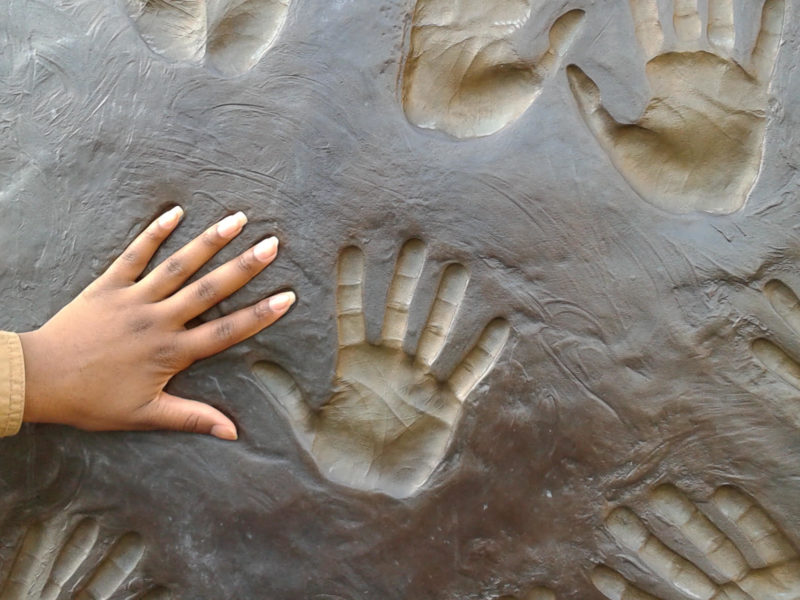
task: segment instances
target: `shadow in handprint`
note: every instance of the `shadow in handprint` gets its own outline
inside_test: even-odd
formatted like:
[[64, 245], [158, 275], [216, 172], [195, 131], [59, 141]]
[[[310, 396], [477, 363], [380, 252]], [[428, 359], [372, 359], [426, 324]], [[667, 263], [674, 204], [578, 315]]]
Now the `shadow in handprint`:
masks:
[[583, 10], [572, 10], [559, 17], [550, 29], [550, 47], [538, 60], [525, 60], [518, 55], [511, 40], [512, 36], [531, 19], [531, 0], [418, 0], [414, 12], [409, 52], [405, 63], [402, 95], [403, 105], [408, 119], [418, 127], [439, 130], [457, 138], [472, 138], [493, 134], [518, 119], [531, 105], [541, 93], [543, 83], [557, 72], [562, 58], [573, 42], [584, 16]]
[[[664, 485], [653, 491], [647, 512], [677, 532], [682, 541], [679, 545], [683, 556], [674, 550], [658, 535], [650, 530], [638, 515], [628, 508], [619, 508], [612, 512], [606, 521], [606, 527], [620, 546], [633, 553], [640, 563], [672, 591], [661, 600], [681, 600], [688, 597], [709, 600], [800, 600], [800, 556], [787, 538], [762, 508], [738, 489], [728, 486], [721, 487], [712, 496], [705, 511], [672, 485]], [[607, 566], [600, 566], [593, 572], [592, 579], [598, 590], [611, 600], [658, 600], [659, 596], [650, 595]]]
[[464, 266], [452, 264], [444, 270], [427, 322], [421, 334], [415, 356], [410, 356], [403, 349], [411, 303], [425, 263], [425, 245], [420, 240], [410, 240], [401, 250], [388, 294], [380, 341], [376, 345], [367, 341], [363, 306], [364, 256], [360, 249], [351, 246], [341, 253], [338, 268], [337, 305], [338, 345], [333, 391], [328, 401], [319, 410], [312, 410], [291, 375], [274, 363], [259, 362], [252, 368], [257, 380], [268, 396], [286, 416], [301, 445], [311, 456], [324, 476], [336, 483], [356, 489], [382, 493], [399, 498], [411, 496], [424, 484], [443, 459], [467, 398], [493, 367], [508, 339], [510, 325], [503, 319], [495, 319], [486, 326], [476, 343], [444, 382], [433, 376], [433, 366], [442, 353], [465, 294], [469, 278]]
[[[122, 590], [125, 583], [136, 571], [145, 552], [143, 541], [137, 533], [129, 532], [115, 540], [109, 549], [105, 550], [100, 542], [100, 526], [94, 519], [86, 518], [68, 531], [61, 519], [55, 518], [48, 521], [36, 523], [28, 527], [18, 546], [13, 563], [0, 591], [0, 600], [60, 600], [68, 598], [79, 600], [108, 600]], [[172, 595], [165, 589], [158, 586], [135, 597], [139, 600], [168, 600]]]
[[620, 124], [604, 108], [597, 85], [577, 66], [571, 65], [567, 71], [572, 90], [584, 119], [619, 171], [644, 200], [662, 209], [676, 213], [699, 211], [728, 214], [741, 209], [758, 176], [763, 152], [768, 90], [779, 46], [784, 17], [784, 0], [765, 0], [761, 28], [748, 65], [744, 67], [734, 60], [733, 55], [737, 40], [734, 19], [734, 0], [708, 0], [707, 26], [704, 33], [697, 0], [675, 0], [673, 23], [660, 22], [657, 0], [630, 0], [637, 36], [647, 58], [646, 73], [653, 96], [641, 117], [635, 124]]

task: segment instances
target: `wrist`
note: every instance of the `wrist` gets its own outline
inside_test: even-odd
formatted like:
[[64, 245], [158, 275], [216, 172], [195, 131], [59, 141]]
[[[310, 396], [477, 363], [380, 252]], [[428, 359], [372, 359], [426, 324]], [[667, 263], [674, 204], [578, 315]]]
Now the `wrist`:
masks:
[[23, 422], [53, 422], [49, 409], [49, 394], [45, 388], [47, 379], [46, 374], [47, 354], [46, 347], [41, 338], [40, 329], [19, 334], [22, 350], [25, 372], [25, 393], [23, 415]]

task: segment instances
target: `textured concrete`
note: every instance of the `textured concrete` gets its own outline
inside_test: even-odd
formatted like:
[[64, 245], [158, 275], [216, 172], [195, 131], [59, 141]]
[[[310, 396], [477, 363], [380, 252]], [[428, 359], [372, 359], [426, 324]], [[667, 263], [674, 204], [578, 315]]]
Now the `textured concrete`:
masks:
[[[268, 233], [281, 237], [277, 263], [220, 308], [227, 312], [279, 289], [294, 288], [299, 304], [284, 320], [235, 349], [196, 365], [173, 381], [173, 392], [209, 401], [237, 421], [242, 439], [235, 444], [184, 434], [88, 434], [67, 428], [36, 426], [0, 443], [0, 577], [6, 598], [69, 598], [81, 591], [93, 598], [416, 600], [603, 600], [642, 590], [661, 600], [689, 597], [770, 600], [800, 597], [800, 435], [800, 195], [800, 81], [798, 75], [800, 5], [771, 1], [762, 20], [762, 2], [677, 1], [654, 8], [648, 0], [496, 1], [503, 23], [468, 0], [451, 3], [452, 15], [434, 0], [306, 0], [191, 3], [78, 0], [5, 0], [0, 7], [0, 328], [22, 330], [41, 324], [98, 274], [144, 224], [169, 205], [180, 202], [188, 216], [160, 255], [164, 256], [217, 218], [244, 209], [251, 222], [219, 263]], [[453, 106], [431, 82], [432, 56], [462, 42], [478, 71], [455, 70]], [[497, 94], [497, 85], [512, 85], [515, 96]]]

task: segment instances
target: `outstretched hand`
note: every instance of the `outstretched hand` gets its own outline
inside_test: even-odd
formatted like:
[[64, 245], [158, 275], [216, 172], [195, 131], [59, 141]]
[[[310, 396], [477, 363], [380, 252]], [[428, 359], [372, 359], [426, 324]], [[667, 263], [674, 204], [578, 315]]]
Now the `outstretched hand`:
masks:
[[275, 259], [279, 243], [275, 237], [269, 238], [185, 287], [186, 281], [241, 231], [247, 220], [243, 213], [233, 214], [205, 231], [145, 276], [140, 277], [158, 248], [175, 228], [184, 212], [177, 206], [149, 225], [106, 271], [40, 329], [20, 335], [25, 360], [26, 386], [24, 421], [65, 424], [88, 430], [139, 430], [168, 429], [210, 434], [222, 439], [235, 440], [238, 434], [232, 421], [212, 406], [168, 394], [163, 389], [173, 376], [197, 360], [213, 355], [259, 332], [280, 318], [296, 299], [292, 292], [281, 293], [221, 318], [187, 329], [184, 325], [242, 287]]

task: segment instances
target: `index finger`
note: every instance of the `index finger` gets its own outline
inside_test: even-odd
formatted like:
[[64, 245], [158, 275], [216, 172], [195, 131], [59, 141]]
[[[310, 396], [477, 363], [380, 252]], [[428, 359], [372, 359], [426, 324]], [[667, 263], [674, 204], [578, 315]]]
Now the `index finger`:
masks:
[[157, 219], [149, 224], [145, 230], [139, 234], [120, 256], [112, 263], [103, 276], [119, 284], [133, 283], [142, 273], [163, 241], [172, 233], [183, 215], [183, 208], [176, 206], [163, 214]]

